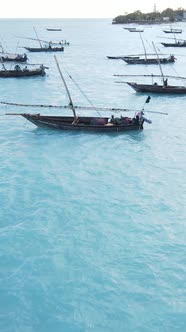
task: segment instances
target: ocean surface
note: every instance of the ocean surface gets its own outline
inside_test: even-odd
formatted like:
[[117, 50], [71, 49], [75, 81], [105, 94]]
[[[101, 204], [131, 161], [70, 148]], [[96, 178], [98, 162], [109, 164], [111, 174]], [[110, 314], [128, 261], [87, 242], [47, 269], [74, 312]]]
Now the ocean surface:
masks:
[[[0, 332], [7, 332], [184, 332], [186, 327], [186, 155], [186, 96], [152, 96], [151, 102], [145, 105], [145, 115], [153, 124], [145, 124], [143, 131], [118, 134], [78, 133], [39, 129], [20, 116], [9, 116], [4, 113], [37, 112], [44, 114], [61, 114], [59, 110], [0, 106], [0, 206]], [[152, 82], [147, 77], [133, 77], [115, 78], [113, 74], [160, 74], [159, 66], [129, 66], [121, 60], [109, 60], [105, 56], [144, 53], [139, 34], [124, 30], [122, 25], [111, 25], [112, 20], [68, 19], [54, 20], [18, 19], [14, 20], [2, 19], [0, 23], [0, 39], [6, 51], [24, 53], [24, 46], [37, 46], [37, 41], [19, 38], [24, 37], [35, 38], [33, 25], [42, 40], [66, 40], [70, 42], [63, 53], [55, 53], [65, 78], [75, 105], [90, 106], [81, 91], [94, 106], [127, 108], [133, 110], [126, 115], [131, 116], [144, 105], [147, 95], [135, 93], [128, 85], [115, 82], [122, 81]], [[46, 77], [14, 79], [0, 79], [0, 101], [20, 103], [68, 105], [68, 99], [54, 60], [54, 53], [28, 53], [29, 63], [36, 64], [42, 63], [49, 67]], [[176, 63], [162, 66], [164, 74], [186, 76], [186, 48], [165, 49], [160, 43], [165, 35], [162, 31], [164, 25], [144, 26], [143, 39], [148, 52], [153, 52], [152, 41], [156, 43], [158, 51], [168, 54], [176, 54]], [[183, 29], [182, 39], [186, 37], [186, 23], [179, 23], [176, 27]], [[50, 32], [45, 29], [60, 26], [62, 32]], [[163, 115], [150, 111], [169, 113]], [[186, 84], [177, 80], [176, 84]]]

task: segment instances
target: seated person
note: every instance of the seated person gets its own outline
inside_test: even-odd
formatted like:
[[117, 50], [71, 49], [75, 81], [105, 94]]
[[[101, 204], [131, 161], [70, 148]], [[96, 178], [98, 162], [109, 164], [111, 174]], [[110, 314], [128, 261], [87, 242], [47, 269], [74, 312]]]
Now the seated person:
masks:
[[108, 121], [108, 123], [114, 124], [115, 125], [120, 124], [120, 119], [119, 118], [115, 118], [114, 115], [111, 115], [111, 117]]
[[17, 71], [21, 71], [21, 69], [19, 65], [15, 65], [15, 68], [13, 68]]
[[113, 124], [114, 119], [114, 115], [111, 115], [111, 118], [108, 119], [108, 123], [112, 123]]

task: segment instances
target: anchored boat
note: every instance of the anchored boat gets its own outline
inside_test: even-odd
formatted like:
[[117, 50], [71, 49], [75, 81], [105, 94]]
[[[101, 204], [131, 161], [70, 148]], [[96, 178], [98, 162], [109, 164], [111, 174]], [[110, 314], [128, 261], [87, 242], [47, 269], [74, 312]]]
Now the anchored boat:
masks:
[[[67, 85], [60, 68], [56, 57], [54, 56], [59, 73], [64, 84], [69, 101], [69, 105], [65, 106], [45, 105], [38, 105], [18, 104], [14, 103], [2, 102], [0, 103], [6, 105], [22, 107], [47, 108], [70, 109], [74, 115], [70, 116], [65, 116], [43, 115], [39, 113], [34, 114], [26, 113], [7, 113], [10, 115], [20, 115], [39, 127], [44, 127], [63, 130], [83, 131], [94, 132], [104, 132], [108, 133], [115, 132], [119, 132], [135, 130], [142, 130], [145, 121], [149, 123], [152, 122], [144, 117], [144, 106], [141, 110], [137, 111], [119, 108], [100, 108], [92, 106], [86, 107], [79, 106], [75, 106], [73, 102]], [[107, 112], [108, 111], [113, 113], [116, 112], [122, 112], [122, 113], [131, 111], [135, 112], [134, 117], [122, 116], [118, 117], [114, 117], [114, 114], [110, 117], [106, 116], [100, 116], [101, 111]], [[94, 111], [99, 112], [97, 116], [81, 116], [76, 113], [81, 110]], [[146, 100], [144, 105], [149, 102], [150, 98], [149, 96]]]

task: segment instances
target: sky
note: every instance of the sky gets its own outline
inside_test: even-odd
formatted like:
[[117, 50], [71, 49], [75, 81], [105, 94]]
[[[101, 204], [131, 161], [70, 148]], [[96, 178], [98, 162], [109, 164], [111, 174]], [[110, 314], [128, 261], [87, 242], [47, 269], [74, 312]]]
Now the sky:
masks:
[[11, 1], [2, 1], [1, 6], [0, 14], [0, 18], [111, 18], [138, 10], [145, 13], [153, 11], [155, 3], [156, 5], [156, 9], [161, 12], [163, 10], [167, 8], [177, 9], [179, 7], [186, 8], [186, 0], [159, 0], [155, 1], [149, 0], [132, 0], [128, 1], [120, 0], [51, 0], [33, 0], [29, 1], [23, 0], [13, 0]]

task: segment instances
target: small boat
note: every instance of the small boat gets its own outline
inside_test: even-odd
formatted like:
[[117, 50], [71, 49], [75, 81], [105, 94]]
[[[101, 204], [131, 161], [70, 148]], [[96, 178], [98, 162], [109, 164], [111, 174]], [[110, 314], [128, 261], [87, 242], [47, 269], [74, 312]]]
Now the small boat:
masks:
[[27, 56], [24, 52], [24, 54], [11, 53], [6, 51], [5, 50], [3, 46], [2, 41], [0, 41], [0, 46], [1, 50], [0, 55], [0, 62], [7, 62], [11, 61], [16, 62], [26, 62], [27, 60]]
[[153, 45], [157, 55], [157, 58], [160, 69], [161, 75], [114, 75], [115, 76], [130, 76], [147, 77], [151, 77], [152, 79], [155, 77], [161, 77], [163, 84], [157, 84], [156, 82], [151, 84], [138, 83], [134, 82], [117, 82], [120, 83], [125, 83], [129, 85], [131, 87], [137, 92], [149, 93], [168, 94], [186, 94], [186, 87], [184, 86], [170, 85], [168, 85], [168, 76], [169, 78], [180, 79], [186, 79], [185, 77], [171, 76], [164, 75], [161, 67], [161, 63], [158, 56], [156, 49], [153, 42]]
[[[89, 107], [75, 106], [73, 103], [71, 96], [60, 68], [56, 57], [54, 56], [60, 75], [65, 87], [67, 95], [69, 99], [69, 105], [65, 106], [43, 105], [30, 105], [10, 103], [4, 102], [0, 102], [2, 104], [21, 107], [22, 106], [39, 108], [40, 107], [49, 107], [50, 109], [53, 107], [58, 108], [71, 109], [73, 116], [61, 116], [47, 115], [24, 113], [7, 113], [10, 115], [20, 115], [28, 120], [38, 127], [42, 127], [63, 130], [81, 131], [92, 132], [102, 132], [109, 133], [136, 130], [138, 131], [143, 129], [143, 125], [145, 121], [149, 123], [152, 122], [144, 117], [144, 107], [139, 111], [135, 114], [133, 118], [129, 117], [123, 117], [123, 116], [116, 118], [112, 115], [111, 117], [105, 116], [88, 116], [78, 116], [76, 112], [78, 110], [85, 110], [98, 111], [123, 112], [128, 112], [129, 110], [125, 109], [103, 108], [98, 108], [93, 106]], [[146, 100], [144, 105], [150, 101], [151, 97], [148, 97]]]
[[124, 56], [107, 56], [108, 59], [123, 59], [121, 60], [127, 59], [131, 59], [129, 58], [135, 59], [139, 59], [139, 56], [128, 56], [122, 55]]
[[[21, 37], [20, 38], [28, 39], [38, 41], [38, 42], [40, 46], [38, 47], [23, 47], [30, 52], [60, 52], [64, 51], [64, 45], [69, 45], [69, 43], [65, 41], [63, 44], [61, 41], [59, 42], [46, 41], [39, 39], [36, 29], [33, 27], [34, 30], [37, 38]], [[45, 45], [43, 47], [43, 43], [44, 41]], [[51, 46], [53, 45], [59, 45], [57, 46]]]
[[142, 32], [145, 30], [141, 29], [139, 29], [132, 27], [134, 28], [130, 27], [132, 28], [123, 28], [131, 32]]
[[142, 43], [142, 45], [144, 49], [144, 53], [142, 58], [138, 56], [133, 56], [123, 57], [122, 60], [126, 62], [128, 64], [146, 64], [144, 65], [153, 64], [159, 64], [159, 62], [162, 64], [170, 63], [174, 63], [176, 59], [173, 54], [168, 57], [157, 57], [156, 53], [154, 58], [151, 56], [155, 54], [147, 53], [146, 50], [145, 45], [143, 39], [141, 35], [141, 33], [139, 33], [140, 38]]
[[129, 86], [133, 88], [136, 92], [146, 93], [150, 93], [167, 94], [186, 94], [186, 88], [185, 86], [181, 86], [167, 85], [169, 86], [163, 85], [158, 85], [157, 83], [151, 84], [141, 84], [130, 82], [126, 82]]
[[26, 62], [27, 60], [28, 59], [26, 54], [20, 54], [6, 53], [2, 52], [0, 55], [0, 62], [11, 62], [9, 61], [18, 62]]
[[83, 116], [79, 117], [77, 123], [74, 122], [74, 116], [69, 117], [65, 116], [46, 116], [38, 114], [31, 114], [21, 113], [16, 115], [22, 116], [37, 126], [41, 127], [64, 130], [80, 131], [97, 132], [103, 132], [108, 133], [128, 131], [135, 130], [143, 130], [143, 122], [138, 121], [134, 118], [129, 117], [117, 118], [113, 118], [118, 122], [112, 123], [109, 122], [110, 117], [87, 117]]
[[4, 65], [3, 64], [3, 68], [4, 69], [0, 70], [0, 78], [13, 78], [28, 77], [39, 76], [43, 76], [47, 73], [45, 73], [45, 68], [48, 68], [42, 65], [41, 64], [39, 68], [28, 69], [27, 66], [24, 68], [23, 69], [18, 65], [15, 66], [14, 69], [6, 69]]
[[173, 54], [172, 56], [156, 59], [158, 58], [136, 58], [128, 57], [130, 58], [124, 57], [121, 59], [126, 62], [128, 64], [146, 64], [144, 65], [151, 64], [159, 64], [159, 60], [161, 64], [174, 63], [176, 59]]
[[64, 51], [64, 47], [63, 46], [59, 47], [53, 47], [49, 45], [50, 46], [38, 47], [23, 47], [30, 52], [62, 52]]
[[174, 43], [169, 43], [161, 42], [161, 44], [165, 47], [186, 47], [186, 41], [177, 41]]
[[123, 29], [127, 30], [134, 29], [136, 28], [127, 27], [123, 27]]
[[167, 33], [171, 33], [175, 34], [182, 33], [182, 29], [175, 29], [171, 28], [169, 29], [163, 30], [163, 32]]
[[108, 59], [118, 59], [116, 60], [121, 59], [125, 56], [107, 56]]
[[46, 28], [47, 31], [62, 31], [62, 29], [60, 28]]
[[166, 47], [186, 47], [186, 40], [182, 39], [177, 39], [176, 37], [174, 38], [168, 38], [166, 39], [171, 39], [175, 41], [173, 42], [168, 43], [170, 42], [161, 42], [162, 45]]

